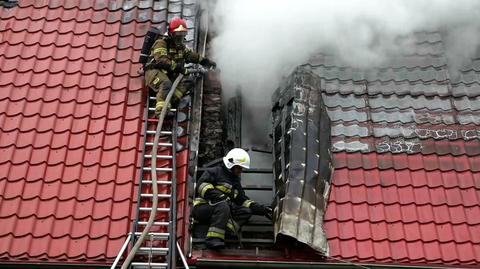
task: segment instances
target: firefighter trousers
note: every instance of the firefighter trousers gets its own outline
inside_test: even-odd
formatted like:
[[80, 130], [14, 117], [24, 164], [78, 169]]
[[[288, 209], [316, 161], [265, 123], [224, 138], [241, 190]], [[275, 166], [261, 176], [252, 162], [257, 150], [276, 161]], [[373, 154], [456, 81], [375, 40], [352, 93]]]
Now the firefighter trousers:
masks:
[[[168, 92], [172, 86], [172, 82], [165, 72], [163, 70], [155, 69], [151, 69], [146, 71], [145, 78], [146, 85], [152, 89], [156, 94], [156, 114], [160, 114], [161, 111], [165, 104], [165, 99]], [[177, 87], [175, 91], [172, 99], [172, 103], [177, 103], [183, 96], [186, 91], [186, 85], [181, 82]]]
[[235, 205], [225, 201], [212, 206], [209, 204], [202, 204], [195, 206], [192, 213], [195, 220], [200, 223], [210, 225], [207, 234], [207, 238], [219, 238], [223, 240], [225, 239], [225, 232], [227, 229], [234, 234], [237, 234], [242, 226], [247, 223], [252, 215], [250, 208]]

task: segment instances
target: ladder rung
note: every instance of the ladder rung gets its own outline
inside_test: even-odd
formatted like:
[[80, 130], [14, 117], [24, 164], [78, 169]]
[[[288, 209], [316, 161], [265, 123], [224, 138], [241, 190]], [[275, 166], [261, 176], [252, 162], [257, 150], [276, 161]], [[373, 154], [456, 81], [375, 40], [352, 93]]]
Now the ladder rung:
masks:
[[[172, 156], [170, 155], [157, 155], [157, 159], [172, 159]], [[149, 159], [153, 158], [152, 157], [152, 155], [144, 155], [144, 158]]]
[[159, 248], [153, 247], [155, 248], [145, 247], [140, 247], [137, 252], [137, 254], [149, 254], [151, 253], [155, 255], [167, 255], [168, 251], [168, 248]]
[[273, 186], [269, 186], [265, 185], [266, 186], [260, 185], [246, 185], [241, 189], [246, 190], [260, 190], [271, 191], [273, 190]]
[[[171, 147], [174, 145], [171, 143], [158, 143], [158, 146], [161, 147]], [[148, 146], [153, 146], [153, 142], [146, 142], [145, 145]]]
[[156, 263], [138, 262], [132, 262], [131, 265], [133, 268], [138, 269], [166, 269], [168, 265], [166, 264], [168, 263]]
[[242, 172], [245, 173], [251, 173], [255, 174], [253, 173], [264, 174], [269, 174], [273, 173], [273, 169], [269, 168], [249, 168], [251, 169], [246, 169]]
[[274, 228], [271, 223], [270, 224], [262, 225], [249, 225], [249, 224], [242, 226], [242, 231], [243, 233], [248, 232], [258, 232], [265, 233], [269, 232], [273, 233], [274, 232]]
[[[156, 171], [159, 172], [170, 172], [174, 170], [171, 168], [156, 168]], [[153, 169], [150, 167], [144, 167], [143, 170], [146, 171], [150, 171]]]
[[[152, 130], [148, 130], [145, 132], [149, 135], [155, 135], [156, 133], [156, 131]], [[161, 134], [164, 135], [172, 135], [172, 132], [170, 131], [161, 131]]]
[[273, 244], [274, 242], [274, 240], [272, 239], [265, 239], [249, 238], [242, 238], [242, 242], [249, 243], [256, 243]]
[[[171, 181], [157, 181], [157, 184], [166, 185], [171, 185]], [[152, 181], [150, 180], [142, 180], [142, 183], [147, 184], [152, 184]]]
[[[154, 221], [153, 226], [169, 226], [169, 223], [167, 222], [155, 222]], [[136, 223], [139, 225], [147, 225], [147, 222], [145, 221], [140, 221]]]
[[[150, 106], [149, 111], [154, 111], [157, 109], [155, 107], [151, 107]], [[176, 109], [170, 109], [170, 112], [175, 112], [178, 110]]]
[[[169, 212], [170, 210], [170, 208], [159, 208], [161, 207], [157, 208], [157, 212]], [[140, 207], [139, 210], [142, 211], [152, 211], [152, 208], [148, 207]]]
[[[273, 244], [275, 240], [271, 239], [266, 239], [248, 238], [242, 237], [242, 239], [241, 241], [245, 243], [258, 243], [269, 244]], [[205, 239], [195, 238], [193, 239], [193, 243], [205, 243]], [[226, 241], [229, 242], [238, 242], [238, 240], [227, 239]]]
[[[149, 232], [151, 233], [148, 233], [145, 239], [146, 240], [148, 240], [153, 236], [154, 239], [157, 240], [168, 240], [169, 236], [169, 234], [167, 233]], [[135, 236], [139, 236], [143, 233], [141, 232], [135, 232]]]
[[[141, 193], [141, 195], [140, 193], [141, 197], [148, 198], [153, 198], [153, 194], [147, 193]], [[169, 198], [172, 196], [169, 194], [158, 194], [158, 196], [157, 194], [158, 198]]]

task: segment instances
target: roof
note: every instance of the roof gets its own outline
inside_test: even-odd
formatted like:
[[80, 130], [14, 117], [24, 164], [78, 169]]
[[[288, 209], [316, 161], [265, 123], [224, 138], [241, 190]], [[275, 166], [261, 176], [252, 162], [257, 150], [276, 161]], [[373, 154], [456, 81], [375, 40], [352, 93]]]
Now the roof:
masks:
[[[0, 261], [76, 263], [110, 263], [115, 257], [134, 217], [142, 138], [143, 104], [142, 79], [136, 74], [138, 57], [145, 33], [151, 25], [164, 25], [166, 18], [180, 13], [181, 1], [126, 0], [70, 1], [26, 1], [11, 9], [0, 8], [0, 73], [0, 224]], [[479, 138], [480, 58], [475, 58], [458, 73], [451, 73], [444, 55], [440, 33], [419, 33], [415, 51], [384, 66], [366, 72], [342, 65], [327, 55], [318, 55], [309, 65], [325, 82], [323, 95], [332, 121], [333, 156], [336, 168], [325, 223], [331, 256], [361, 262], [466, 266], [480, 263], [480, 225]]]
[[115, 258], [129, 231], [131, 222], [136, 213], [135, 203], [143, 138], [144, 93], [142, 78], [136, 73], [140, 66], [137, 62], [145, 34], [151, 25], [164, 27], [167, 17], [180, 15], [182, 1], [114, 1], [108, 0], [86, 1], [27, 1], [19, 1], [18, 7], [8, 9], [0, 7], [0, 71], [0, 240], [0, 261], [16, 262], [89, 263], [108, 264]]
[[414, 35], [416, 43], [411, 52], [389, 61], [382, 66], [364, 71], [346, 66], [327, 55], [317, 55], [307, 66], [323, 79], [323, 98], [332, 122], [332, 147], [335, 170], [333, 177], [333, 185], [325, 218], [325, 227], [330, 248], [330, 255], [336, 258], [367, 263], [420, 264], [439, 265], [460, 267], [478, 265], [480, 261], [480, 104], [480, 56], [458, 70], [447, 62], [441, 33], [433, 32], [421, 32]]

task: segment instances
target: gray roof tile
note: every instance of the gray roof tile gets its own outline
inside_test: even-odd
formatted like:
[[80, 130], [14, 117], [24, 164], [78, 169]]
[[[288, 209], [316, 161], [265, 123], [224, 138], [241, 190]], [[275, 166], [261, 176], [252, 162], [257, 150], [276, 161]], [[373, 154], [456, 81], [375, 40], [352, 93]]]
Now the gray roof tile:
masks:
[[[332, 122], [332, 126], [331, 131], [332, 137], [338, 136], [363, 138], [368, 137], [386, 137], [395, 138], [402, 137], [412, 139], [412, 138], [427, 139], [431, 138], [436, 139], [446, 139], [450, 140], [463, 139], [465, 140], [472, 139], [471, 132], [477, 132], [479, 131], [476, 125], [456, 125], [428, 124], [418, 125], [414, 123], [405, 124], [400, 122], [392, 123], [385, 122], [381, 123], [364, 122], [354, 123]], [[478, 137], [474, 137], [474, 139], [478, 139]], [[464, 135], [466, 132], [467, 136]]]
[[332, 141], [332, 152], [358, 152], [367, 153], [371, 152], [384, 153], [401, 153], [416, 154], [414, 153], [445, 155], [450, 154], [455, 156], [462, 155], [475, 156], [480, 154], [480, 130], [474, 134], [477, 139], [463, 140], [437, 140], [432, 138], [423, 140], [418, 138], [406, 139], [402, 137], [398, 138], [391, 138], [387, 137], [375, 138], [372, 137], [364, 138], [335, 137]]
[[[436, 32], [420, 32], [405, 38], [399, 42], [408, 42], [412, 45], [399, 53], [408, 55], [392, 57], [378, 66], [367, 69], [353, 68], [332, 55], [316, 54], [304, 67], [311, 70], [322, 79], [322, 98], [327, 108], [327, 112], [332, 122], [331, 133], [333, 141], [332, 151], [363, 152], [377, 152], [437, 154], [480, 154], [480, 149], [474, 149], [479, 145], [480, 135], [480, 55], [457, 71], [447, 62], [441, 33]], [[473, 140], [477, 143], [448, 145], [449, 141], [468, 141]], [[444, 141], [439, 144], [431, 141]]]
[[347, 67], [329, 67], [322, 65], [318, 65], [316, 66], [311, 66], [313, 72], [322, 78], [329, 80], [339, 80], [344, 81], [351, 80], [355, 82], [363, 81], [374, 82], [378, 81], [381, 82], [387, 82], [391, 81], [400, 82], [430, 82], [434, 81], [441, 82], [447, 80], [447, 70], [442, 67], [437, 68], [431, 67], [419, 68], [421, 67], [408, 68], [404, 67], [393, 69], [395, 68], [387, 68], [363, 70]]
[[470, 98], [466, 97], [453, 98], [434, 96], [429, 97], [422, 95], [418, 96], [404, 95], [368, 95], [340, 94], [324, 94], [322, 96], [327, 107], [335, 107], [339, 106], [345, 108], [353, 107], [358, 108], [363, 108], [367, 107], [372, 108], [396, 108], [403, 109], [410, 108], [419, 109], [426, 108], [430, 110], [442, 109], [446, 111], [457, 110], [461, 111], [466, 110], [476, 110], [480, 109], [479, 97], [474, 97]]
[[395, 123], [438, 124], [452, 125], [453, 124], [460, 124], [457, 120], [457, 114], [453, 112], [448, 113], [440, 110], [436, 111], [432, 111], [424, 109], [418, 110], [410, 109], [377, 109], [373, 110], [363, 109], [355, 109], [349, 108], [345, 109], [338, 107], [334, 108], [329, 108], [327, 111], [332, 121], [349, 122], [363, 122], [370, 121], [374, 123], [382, 123], [380, 122]]
[[463, 96], [476, 97], [480, 96], [480, 82], [475, 82], [470, 84], [460, 83], [452, 83], [452, 95], [455, 96]]

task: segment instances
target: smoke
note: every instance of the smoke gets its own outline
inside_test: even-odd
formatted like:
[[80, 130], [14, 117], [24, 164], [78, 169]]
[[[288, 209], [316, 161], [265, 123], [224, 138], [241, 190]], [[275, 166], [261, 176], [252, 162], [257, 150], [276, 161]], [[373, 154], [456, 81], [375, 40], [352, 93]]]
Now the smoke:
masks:
[[347, 65], [360, 68], [366, 68], [383, 63], [393, 56], [404, 53], [412, 46], [412, 39], [404, 38], [416, 32], [439, 30], [446, 34], [444, 39], [447, 58], [453, 66], [461, 66], [464, 60], [471, 58], [480, 43], [480, 1], [472, 0], [339, 0], [335, 1], [323, 0], [219, 0], [213, 7], [212, 21], [216, 36], [212, 41], [213, 56], [221, 71], [221, 76], [224, 92], [227, 97], [240, 87], [243, 96], [247, 122], [253, 122], [259, 124], [243, 127], [248, 129], [256, 128], [263, 132], [269, 127], [268, 120], [271, 94], [279, 85], [281, 78], [289, 74], [295, 66], [306, 62], [310, 57], [319, 52], [323, 52], [334, 55]]

